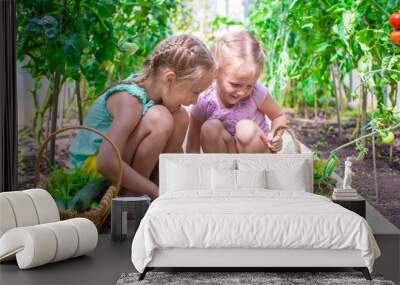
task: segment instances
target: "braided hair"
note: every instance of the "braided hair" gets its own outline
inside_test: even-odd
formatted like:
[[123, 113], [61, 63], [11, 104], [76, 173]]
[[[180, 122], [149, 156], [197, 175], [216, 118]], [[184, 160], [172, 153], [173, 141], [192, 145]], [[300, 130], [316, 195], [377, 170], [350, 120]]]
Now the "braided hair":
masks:
[[214, 72], [216, 68], [213, 56], [212, 54], [205, 44], [196, 37], [188, 34], [181, 34], [183, 35], [172, 36], [165, 39], [158, 44], [150, 56], [144, 61], [142, 73], [133, 79], [120, 81], [106, 88], [101, 94], [113, 86], [120, 84], [126, 84], [139, 83], [144, 81], [158, 72], [161, 68], [166, 67], [175, 72], [177, 81], [194, 80], [201, 78], [205, 72]]
[[201, 77], [202, 73], [215, 70], [215, 65], [213, 57], [211, 53], [204, 43], [194, 36], [187, 34], [181, 34], [183, 35], [172, 36], [160, 42], [152, 53], [149, 58], [144, 61], [143, 68], [143, 72], [135, 80], [136, 83], [141, 82], [158, 72], [161, 67], [167, 67], [176, 73], [176, 81], [193, 80]]

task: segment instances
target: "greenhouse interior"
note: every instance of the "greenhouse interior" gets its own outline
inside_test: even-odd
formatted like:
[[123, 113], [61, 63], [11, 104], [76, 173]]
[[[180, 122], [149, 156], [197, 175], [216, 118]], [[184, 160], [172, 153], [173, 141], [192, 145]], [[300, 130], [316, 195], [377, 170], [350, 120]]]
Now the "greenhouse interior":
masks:
[[396, 284], [400, 284], [400, 0], [109, 0], [0, 0], [0, 108], [1, 112], [0, 239], [0, 284]]

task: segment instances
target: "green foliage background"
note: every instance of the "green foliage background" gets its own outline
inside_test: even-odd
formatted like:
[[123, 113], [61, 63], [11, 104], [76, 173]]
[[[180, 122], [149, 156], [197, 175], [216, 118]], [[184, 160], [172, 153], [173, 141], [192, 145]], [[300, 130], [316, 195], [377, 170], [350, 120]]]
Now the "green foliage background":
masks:
[[[388, 24], [389, 14], [400, 8], [400, 0], [254, 0], [245, 23], [222, 16], [194, 20], [194, 0], [152, 0], [19, 0], [17, 4], [17, 48], [18, 58], [37, 81], [32, 91], [35, 107], [34, 129], [39, 143], [44, 119], [54, 99], [57, 85], [73, 80], [79, 82], [83, 88], [83, 110], [87, 110], [99, 92], [111, 83], [127, 77], [130, 73], [139, 71], [142, 62], [160, 40], [177, 31], [197, 34], [204, 32], [203, 39], [210, 44], [216, 33], [230, 26], [242, 26], [250, 31], [262, 42], [267, 54], [263, 80], [279, 103], [296, 109], [305, 106], [330, 110], [336, 106], [335, 97], [338, 88], [333, 83], [332, 77], [335, 72], [342, 87], [344, 77], [355, 69], [361, 76], [363, 88], [375, 96], [380, 110], [376, 115], [384, 118], [392, 115], [385, 109], [387, 105], [394, 107], [396, 99], [397, 83], [400, 79], [400, 48], [392, 44], [389, 39], [391, 28]], [[42, 102], [38, 98], [39, 80], [45, 77], [50, 81], [50, 87]], [[358, 93], [345, 89], [347, 100], [358, 99]], [[210, 3], [205, 1], [200, 5], [207, 11]], [[385, 87], [390, 88], [386, 95]], [[356, 86], [356, 92], [361, 86]]]
[[[59, 87], [66, 82], [76, 81], [83, 87], [83, 111], [87, 110], [97, 95], [110, 83], [123, 79], [130, 73], [139, 71], [142, 62], [151, 52], [157, 43], [172, 33], [171, 19], [180, 11], [181, 2], [172, 0], [30, 0], [18, 0], [17, 5], [17, 59], [24, 63], [24, 67], [32, 76], [35, 82], [32, 94], [34, 99], [35, 115], [33, 126], [36, 136], [36, 140], [40, 144], [43, 132], [44, 118], [53, 104], [53, 100], [58, 100]], [[39, 100], [40, 79], [47, 78], [51, 84], [44, 100]]]
[[[317, 99], [319, 105], [334, 104], [329, 98], [333, 96], [333, 89], [331, 77], [331, 67], [340, 69], [340, 81], [352, 70], [356, 70], [360, 73], [363, 84], [376, 95], [379, 104], [385, 105], [383, 87], [390, 84], [392, 91], [389, 95], [390, 102], [394, 106], [394, 93], [397, 83], [400, 79], [400, 48], [392, 44], [389, 39], [389, 35], [392, 29], [387, 22], [390, 14], [400, 8], [400, 1], [395, 0], [257, 0], [253, 3], [249, 18], [249, 28], [262, 42], [267, 52], [267, 58], [264, 74], [264, 79], [275, 97], [282, 103], [289, 106], [304, 102], [311, 106], [315, 104], [314, 100]], [[357, 95], [346, 93], [348, 97]]]

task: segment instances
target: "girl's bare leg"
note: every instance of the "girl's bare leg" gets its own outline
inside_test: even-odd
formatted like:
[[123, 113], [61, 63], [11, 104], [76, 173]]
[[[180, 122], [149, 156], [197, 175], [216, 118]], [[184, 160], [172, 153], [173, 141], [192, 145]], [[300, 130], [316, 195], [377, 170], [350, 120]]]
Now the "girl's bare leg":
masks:
[[227, 132], [223, 125], [221, 121], [214, 119], [206, 121], [201, 128], [200, 139], [200, 143], [204, 153], [237, 153], [236, 149], [235, 142], [234, 138]]
[[[173, 130], [163, 151], [163, 153], [182, 153], [183, 151], [182, 146], [186, 135], [189, 122], [189, 116], [186, 110], [181, 107], [176, 112], [171, 113], [173, 120]], [[159, 163], [157, 162], [150, 176], [150, 178], [155, 184], [159, 185]]]
[[236, 141], [236, 145], [239, 153], [263, 153], [268, 152], [268, 149], [264, 142], [261, 140], [261, 136], [265, 136], [263, 132], [259, 126], [253, 121], [249, 120], [240, 120], [236, 125], [236, 133], [235, 137]]
[[[122, 158], [135, 169], [139, 173], [145, 177], [149, 178], [158, 160], [160, 154], [166, 146], [167, 142], [173, 131], [173, 119], [168, 109], [160, 105], [156, 105], [149, 109], [143, 117], [134, 131], [129, 138], [126, 150]], [[121, 193], [121, 195], [127, 194], [132, 195], [136, 195], [131, 192], [129, 193]]]
[[187, 131], [189, 124], [189, 116], [186, 110], [182, 107], [176, 111], [171, 114], [173, 119], [173, 130], [164, 150], [163, 153], [180, 153], [184, 152], [182, 147]]

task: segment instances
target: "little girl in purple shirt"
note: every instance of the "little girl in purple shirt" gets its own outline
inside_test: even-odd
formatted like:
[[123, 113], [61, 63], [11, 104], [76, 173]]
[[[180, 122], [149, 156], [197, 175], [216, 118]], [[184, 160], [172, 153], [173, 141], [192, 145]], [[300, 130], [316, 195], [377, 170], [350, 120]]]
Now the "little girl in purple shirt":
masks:
[[[273, 132], [280, 126], [286, 125], [286, 119], [283, 111], [269, 94], [266, 88], [257, 83], [262, 71], [265, 56], [261, 46], [250, 33], [243, 31], [225, 35], [217, 39], [212, 48], [217, 65], [217, 71], [214, 83], [204, 93], [200, 95], [196, 105], [192, 107], [188, 138], [187, 152], [200, 153], [200, 146], [205, 153], [259, 153], [278, 152], [282, 147], [282, 134], [280, 130], [274, 137]], [[271, 129], [267, 122], [267, 117], [271, 122]]]

